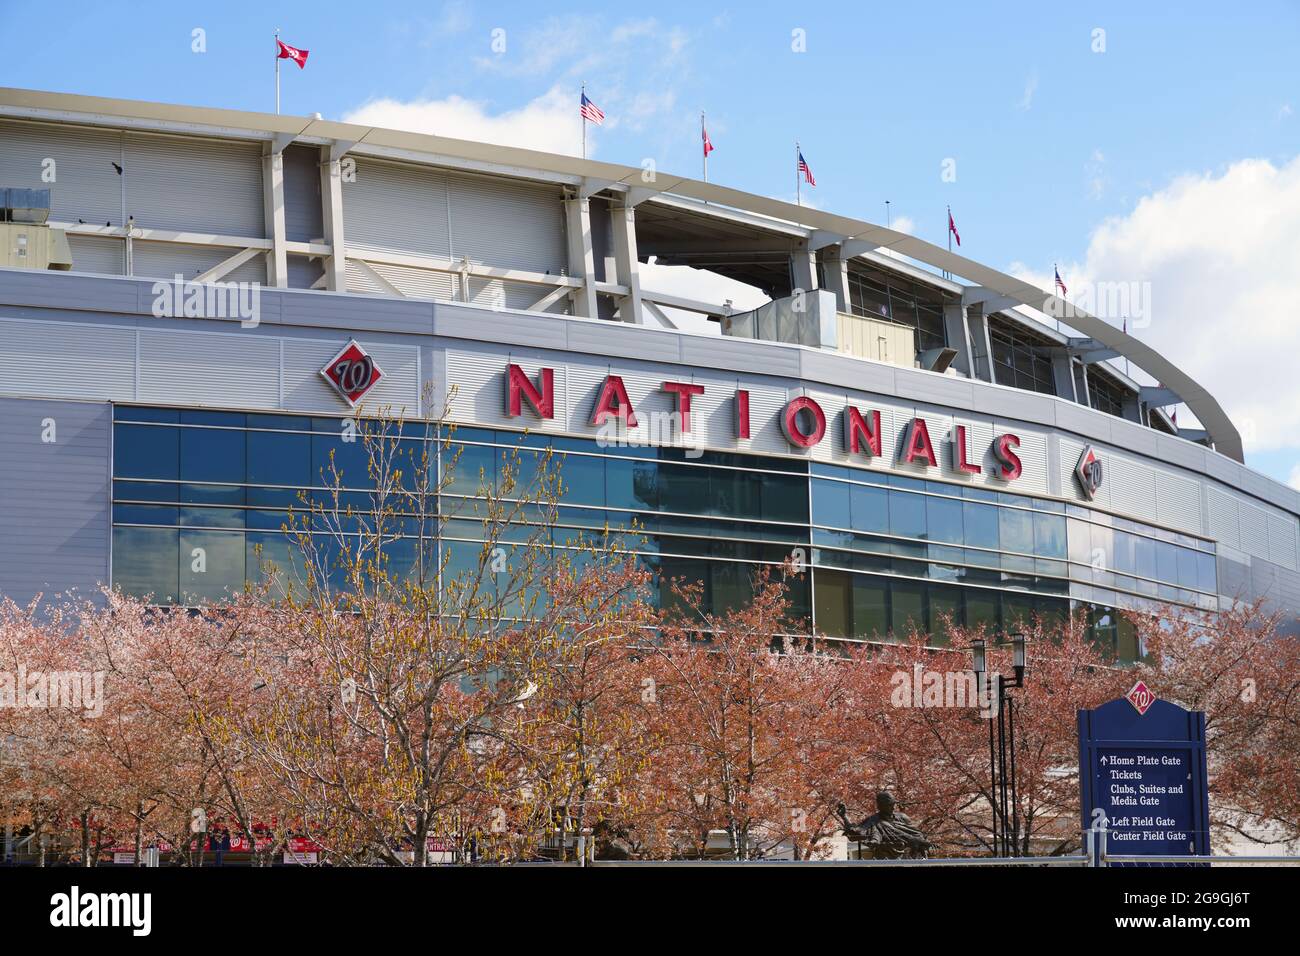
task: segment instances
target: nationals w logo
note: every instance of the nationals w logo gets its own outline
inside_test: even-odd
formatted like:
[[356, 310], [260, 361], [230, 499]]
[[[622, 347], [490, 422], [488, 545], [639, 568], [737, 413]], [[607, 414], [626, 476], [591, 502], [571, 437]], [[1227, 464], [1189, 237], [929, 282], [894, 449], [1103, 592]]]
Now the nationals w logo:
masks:
[[1103, 480], [1103, 469], [1102, 464], [1093, 447], [1089, 445], [1084, 448], [1075, 470], [1075, 474], [1081, 489], [1089, 501], [1093, 500]]
[[383, 377], [383, 373], [368, 353], [354, 340], [350, 340], [344, 348], [321, 369], [320, 373], [353, 408]]

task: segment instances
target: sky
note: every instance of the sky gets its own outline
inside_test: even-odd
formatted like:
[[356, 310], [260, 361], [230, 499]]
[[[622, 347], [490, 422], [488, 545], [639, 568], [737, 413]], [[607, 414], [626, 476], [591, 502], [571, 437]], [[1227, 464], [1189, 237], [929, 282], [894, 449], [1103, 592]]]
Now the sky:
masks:
[[[273, 34], [311, 52], [304, 70], [282, 60], [282, 111], [579, 154], [578, 91], [583, 83], [608, 120], [587, 133], [591, 157], [699, 177], [701, 109], [716, 149], [709, 159], [710, 181], [793, 201], [797, 140], [817, 179], [803, 200], [822, 209], [883, 223], [943, 245], [950, 205], [966, 256], [1051, 288], [1055, 266], [1082, 307], [1120, 288], [1127, 299], [1093, 310], [1146, 340], [1208, 388], [1243, 433], [1251, 466], [1300, 488], [1300, 376], [1293, 370], [1300, 334], [1300, 0], [1175, 4], [907, 3], [556, 3], [385, 2], [351, 3], [64, 3], [57, 29], [33, 30], [29, 4], [0, 0], [0, 36], [19, 37], [0, 59], [0, 85], [250, 110], [274, 111]], [[1184, 407], [1179, 425], [1196, 425]]]

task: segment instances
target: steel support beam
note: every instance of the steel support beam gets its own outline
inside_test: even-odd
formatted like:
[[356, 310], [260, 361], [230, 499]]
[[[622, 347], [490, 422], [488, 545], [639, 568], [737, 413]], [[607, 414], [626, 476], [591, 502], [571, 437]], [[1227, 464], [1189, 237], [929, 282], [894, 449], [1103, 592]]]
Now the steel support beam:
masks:
[[581, 280], [582, 285], [574, 291], [574, 313], [580, 317], [599, 318], [595, 284], [595, 268], [589, 200], [578, 197], [566, 199], [564, 203], [566, 219], [568, 246], [568, 270], [570, 276]]
[[331, 253], [324, 261], [325, 288], [330, 291], [347, 291], [345, 242], [342, 187], [341, 152], [336, 155], [340, 147], [353, 145], [337, 143], [321, 149], [322, 161], [320, 166], [322, 209], [322, 219], [326, 243], [331, 246]]
[[288, 287], [284, 186], [283, 148], [269, 143], [262, 158], [263, 172], [264, 219], [267, 238], [271, 240], [272, 246], [266, 255], [267, 286], [283, 288]]
[[616, 281], [628, 288], [628, 295], [620, 300], [620, 314], [623, 321], [639, 325], [644, 324], [644, 316], [640, 281], [634, 207], [611, 201], [609, 208], [614, 250]]

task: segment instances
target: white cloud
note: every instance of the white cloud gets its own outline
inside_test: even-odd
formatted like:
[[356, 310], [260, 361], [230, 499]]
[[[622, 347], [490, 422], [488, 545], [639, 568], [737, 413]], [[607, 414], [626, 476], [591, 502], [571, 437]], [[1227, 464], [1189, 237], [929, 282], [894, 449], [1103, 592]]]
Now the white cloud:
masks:
[[1292, 107], [1289, 103], [1285, 103], [1278, 109], [1277, 118], [1280, 121], [1288, 118], [1293, 115], [1293, 111]]
[[1028, 111], [1032, 106], [1032, 102], [1039, 84], [1039, 76], [1036, 69], [1027, 78], [1022, 96], [1020, 100], [1017, 104], [1017, 108], [1022, 111]]
[[1300, 464], [1298, 464], [1292, 468], [1288, 480], [1289, 486], [1300, 491]]
[[[385, 98], [370, 101], [343, 117], [344, 122], [398, 129], [573, 155], [581, 154], [581, 124], [571, 91], [558, 86], [517, 109], [492, 114], [487, 104], [453, 95], [442, 99], [417, 100], [404, 102]], [[588, 128], [588, 155], [594, 153], [596, 133]]]
[[[518, 87], [535, 89], [549, 81], [549, 91], [517, 107], [506, 108], [454, 93], [440, 98], [402, 100], [382, 98], [366, 102], [343, 117], [344, 121], [577, 155], [581, 154], [582, 125], [576, 108], [580, 86], [585, 80], [589, 96], [607, 113], [603, 127], [587, 126], [588, 156], [595, 156], [601, 133], [621, 128], [635, 132], [691, 124], [694, 111], [680, 109], [678, 91], [689, 69], [683, 54], [691, 38], [681, 28], [665, 26], [653, 19], [630, 20], [610, 27], [579, 17], [550, 18], [533, 30], [508, 31], [504, 53], [474, 58], [477, 68], [520, 80]], [[452, 0], [441, 8], [439, 21], [429, 28], [432, 34], [462, 32], [471, 26], [471, 11], [459, 0]]]
[[[1206, 387], [1233, 419], [1250, 451], [1300, 448], [1300, 378], [1291, 367], [1300, 349], [1300, 279], [1295, 268], [1300, 259], [1300, 159], [1281, 165], [1257, 159], [1238, 161], [1219, 174], [1187, 175], [1141, 200], [1130, 214], [1105, 220], [1092, 234], [1083, 263], [1059, 263], [1073, 298], [1098, 282], [1134, 283], [1149, 295], [1149, 326], [1133, 322], [1129, 329]], [[1045, 289], [1051, 289], [1051, 270], [1032, 271], [1017, 263], [1011, 269]], [[1105, 316], [1116, 325], [1120, 316]]]

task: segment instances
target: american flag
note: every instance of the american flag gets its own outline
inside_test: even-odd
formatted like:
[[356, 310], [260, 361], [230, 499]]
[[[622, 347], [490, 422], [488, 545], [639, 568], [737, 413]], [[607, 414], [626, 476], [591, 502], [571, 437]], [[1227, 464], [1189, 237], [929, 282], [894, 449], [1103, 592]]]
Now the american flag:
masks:
[[580, 113], [583, 119], [590, 121], [598, 125], [602, 124], [605, 117], [604, 112], [589, 99], [584, 91], [581, 96], [580, 107]]
[[1055, 287], [1061, 297], [1067, 295], [1068, 291], [1059, 274], [1059, 269], [1054, 266], [1055, 280]]
[[706, 129], [702, 124], [701, 129], [703, 154], [706, 158], [715, 148], [712, 144]]
[[951, 234], [956, 240], [958, 246], [961, 247], [961, 240], [952, 215], [950, 209], [948, 211], [948, 227]]
[[811, 170], [803, 156], [801, 150], [798, 155], [798, 172], [803, 175], [805, 181], [811, 186], [816, 186], [816, 182]]

